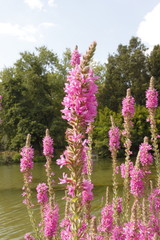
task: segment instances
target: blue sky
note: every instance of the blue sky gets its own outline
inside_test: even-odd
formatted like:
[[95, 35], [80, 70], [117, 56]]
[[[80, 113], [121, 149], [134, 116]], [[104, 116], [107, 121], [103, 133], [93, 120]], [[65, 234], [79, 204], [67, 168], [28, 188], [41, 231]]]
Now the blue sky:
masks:
[[116, 52], [117, 47], [120, 43], [127, 44], [132, 36], [136, 36], [140, 37], [143, 43], [151, 49], [156, 44], [160, 44], [160, 0], [86, 0], [4, 0], [6, 1], [0, 0], [0, 69], [7, 67], [12, 66], [19, 57], [20, 57], [19, 52], [29, 51], [33, 52], [35, 48], [44, 45], [55, 52], [61, 57], [66, 48], [74, 49], [75, 45], [78, 45], [80, 52], [85, 52], [89, 45], [93, 40], [97, 41], [97, 48], [95, 58], [98, 61], [105, 62], [109, 54]]

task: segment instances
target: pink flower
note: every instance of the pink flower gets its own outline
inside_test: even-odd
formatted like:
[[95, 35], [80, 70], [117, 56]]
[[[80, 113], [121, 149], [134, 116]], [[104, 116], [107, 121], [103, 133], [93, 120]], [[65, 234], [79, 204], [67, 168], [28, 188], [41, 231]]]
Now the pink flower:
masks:
[[59, 184], [72, 183], [73, 183], [73, 180], [72, 179], [68, 177], [68, 175], [63, 172], [63, 178], [61, 178], [63, 179], [59, 178], [60, 181]]
[[157, 90], [153, 88], [153, 89], [150, 88], [146, 90], [146, 108], [157, 108], [158, 106], [158, 94]]
[[57, 205], [53, 208], [48, 204], [45, 205], [44, 214], [44, 236], [48, 238], [51, 238], [56, 235], [57, 231], [58, 224], [59, 212], [58, 214], [59, 209]]
[[75, 192], [76, 186], [74, 185], [67, 185], [68, 193], [68, 195], [72, 196], [74, 199], [75, 196]]
[[32, 147], [25, 147], [27, 146], [23, 147], [20, 154], [21, 154], [22, 158], [20, 160], [20, 171], [22, 172], [26, 172], [31, 169], [33, 168], [33, 164], [34, 150]]
[[71, 163], [68, 159], [68, 152], [66, 149], [61, 156], [60, 154], [60, 159], [57, 159], [56, 162], [58, 166], [59, 164], [61, 169], [63, 166]]
[[102, 215], [100, 225], [98, 227], [98, 231], [105, 232], [111, 233], [110, 232], [112, 231], [113, 227], [113, 206], [110, 204], [108, 204], [102, 209], [101, 214]]
[[53, 145], [53, 139], [49, 136], [45, 136], [43, 139], [43, 154], [46, 156], [53, 157], [53, 150], [54, 152]]
[[135, 222], [129, 222], [125, 223], [125, 224], [123, 228], [123, 231], [125, 238], [123, 239], [128, 240], [140, 240], [139, 236], [139, 232], [137, 228], [136, 229], [136, 225]]
[[70, 218], [65, 218], [61, 221], [60, 225], [63, 229], [61, 231], [61, 239], [64, 240], [70, 240], [72, 236], [71, 229], [71, 223], [69, 219]]
[[122, 211], [122, 198], [120, 196], [117, 200], [117, 211], [119, 215]]
[[80, 64], [80, 60], [81, 54], [79, 53], [77, 47], [73, 52], [71, 56], [71, 61], [70, 62], [73, 67], [76, 65], [79, 65]]
[[111, 127], [109, 131], [109, 150], [112, 151], [118, 150], [120, 147], [120, 135], [119, 128], [117, 127]]
[[[125, 178], [126, 170], [126, 166], [123, 162], [120, 166], [121, 174], [122, 178]], [[129, 176], [130, 174], [130, 173], [133, 169], [133, 162], [129, 162]]]
[[150, 194], [149, 199], [150, 206], [150, 210], [152, 213], [156, 212], [160, 212], [160, 189], [154, 189], [152, 193]]
[[152, 150], [152, 149], [151, 145], [145, 142], [146, 143], [142, 143], [140, 146], [140, 161], [143, 167], [144, 166], [152, 164], [153, 160], [152, 154], [147, 151], [151, 150]]
[[139, 169], [137, 169], [133, 168], [133, 169], [130, 173], [131, 178], [130, 183], [130, 189], [131, 187], [130, 191], [133, 195], [138, 196], [142, 195], [144, 192], [144, 183], [142, 179], [143, 179], [144, 175], [144, 174], [143, 170]]
[[123, 228], [122, 227], [117, 225], [118, 226], [114, 226], [114, 227], [111, 234], [112, 234], [110, 239], [113, 240], [125, 240], [125, 237], [123, 232]]
[[88, 123], [93, 121], [96, 115], [97, 111], [97, 103], [95, 94], [97, 91], [97, 86], [94, 82], [94, 80], [98, 78], [93, 76], [93, 72], [91, 69], [87, 75], [87, 77], [82, 74], [81, 71], [80, 67], [77, 65], [71, 72], [70, 70], [70, 75], [67, 77], [68, 83], [66, 83], [65, 88], [66, 95], [62, 103], [65, 107], [62, 111], [63, 115], [63, 118], [72, 123], [77, 121], [78, 118], [82, 125], [83, 124], [88, 124]]
[[82, 193], [82, 204], [84, 204], [88, 201], [94, 200], [93, 199], [93, 192], [92, 194], [93, 185], [90, 180], [84, 179], [82, 185], [83, 188]]
[[24, 236], [24, 239], [27, 240], [35, 240], [35, 239], [30, 233], [26, 233]]
[[123, 99], [122, 104], [122, 115], [125, 117], [129, 116], [130, 118], [133, 117], [135, 111], [134, 107], [135, 101], [133, 97], [131, 96], [127, 96]]
[[48, 200], [48, 186], [44, 183], [39, 183], [37, 186], [36, 191], [37, 189], [37, 197], [38, 203], [43, 204], [45, 204]]

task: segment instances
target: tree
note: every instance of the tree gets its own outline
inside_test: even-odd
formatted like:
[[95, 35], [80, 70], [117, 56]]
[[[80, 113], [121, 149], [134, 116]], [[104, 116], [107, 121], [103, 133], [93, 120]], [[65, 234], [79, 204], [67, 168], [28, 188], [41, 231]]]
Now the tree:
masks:
[[114, 111], [118, 111], [121, 102], [126, 93], [126, 88], [131, 88], [132, 95], [134, 96], [137, 104], [144, 104], [145, 100], [145, 91], [149, 83], [149, 78], [150, 78], [148, 70], [148, 64], [147, 60], [146, 53], [147, 48], [141, 43], [140, 39], [136, 38], [137, 37], [132, 37], [130, 41], [128, 46], [120, 44], [117, 50], [117, 54], [109, 55], [108, 59], [108, 63], [106, 65], [106, 76], [105, 85], [101, 93], [103, 97], [101, 97], [103, 106], [107, 106]]
[[[41, 145], [42, 139], [45, 133], [45, 129], [49, 128], [53, 137], [54, 137], [57, 144], [60, 148], [64, 143], [65, 122], [61, 118], [61, 104], [63, 97], [63, 89], [65, 81], [65, 75], [66, 71], [65, 66], [61, 64], [56, 54], [44, 47], [40, 48], [36, 48], [36, 54], [27, 52], [21, 53], [21, 58], [17, 60], [13, 67], [9, 69], [5, 69], [1, 72], [3, 103], [3, 127], [4, 131], [3, 135], [7, 136], [7, 143], [6, 148], [8, 148], [16, 150], [20, 148], [24, 143], [25, 138], [28, 133], [32, 133], [32, 144], [37, 150], [41, 150]], [[55, 125], [58, 126], [59, 134], [55, 131]]]
[[[150, 54], [149, 59], [149, 66], [150, 74], [155, 77], [155, 87], [158, 91], [159, 93], [160, 91], [160, 45], [155, 45], [153, 49]], [[160, 101], [159, 99], [159, 103], [160, 105]]]

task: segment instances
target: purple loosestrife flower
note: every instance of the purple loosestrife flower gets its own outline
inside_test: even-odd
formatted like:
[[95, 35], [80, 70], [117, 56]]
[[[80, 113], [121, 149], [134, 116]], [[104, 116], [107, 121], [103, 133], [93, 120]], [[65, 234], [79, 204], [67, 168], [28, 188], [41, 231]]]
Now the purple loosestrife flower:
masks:
[[47, 204], [48, 198], [48, 186], [44, 183], [39, 183], [37, 186], [36, 191], [37, 189], [37, 199], [38, 203], [42, 204], [43, 206], [46, 202]]
[[105, 232], [109, 233], [112, 232], [113, 226], [113, 208], [112, 204], [106, 204], [106, 206], [102, 209], [101, 214], [102, 215], [101, 218], [100, 225], [98, 227], [98, 231]]
[[53, 209], [49, 204], [46, 204], [44, 210], [44, 236], [48, 238], [51, 238], [56, 235], [57, 232], [58, 222], [59, 215], [58, 211], [59, 211], [58, 205], [55, 205]]
[[92, 194], [93, 185], [90, 180], [84, 179], [82, 185], [83, 190], [82, 191], [82, 204], [84, 204], [88, 201], [94, 200], [93, 199], [93, 192]]
[[78, 51], [78, 48], [77, 45], [71, 56], [71, 61], [70, 62], [73, 68], [75, 65], [79, 65], [80, 63], [80, 59], [81, 55]]
[[24, 236], [24, 239], [27, 240], [35, 240], [35, 239], [30, 233], [26, 233]]
[[117, 127], [112, 126], [109, 131], [109, 150], [111, 151], [118, 150], [120, 147], [120, 135], [119, 128]]
[[149, 197], [150, 209], [151, 213], [155, 213], [160, 212], [160, 189], [156, 188], [158, 189], [154, 189], [152, 193], [151, 193]]
[[64, 228], [61, 230], [61, 239], [64, 240], [71, 240], [72, 235], [71, 230], [71, 223], [69, 219], [70, 218], [65, 218], [61, 221], [60, 226], [60, 227]]
[[125, 237], [123, 232], [123, 228], [120, 226], [117, 225], [113, 228], [111, 238], [109, 239], [114, 240], [125, 240]]
[[20, 154], [21, 154], [22, 158], [20, 160], [20, 171], [23, 172], [27, 172], [31, 169], [33, 168], [33, 164], [34, 150], [32, 147], [26, 146], [24, 147], [23, 147]]
[[139, 169], [137, 169], [134, 167], [132, 171], [130, 173], [131, 178], [130, 183], [130, 191], [133, 195], [138, 196], [142, 195], [144, 192], [144, 184], [143, 180], [144, 174], [143, 170]]
[[146, 90], [146, 108], [157, 108], [158, 106], [158, 93], [156, 89], [154, 88], [150, 88]]
[[76, 123], [78, 118], [81, 123], [81, 124], [85, 126], [90, 122], [94, 121], [97, 111], [97, 103], [95, 94], [97, 91], [97, 86], [94, 82], [94, 80], [98, 78], [94, 76], [93, 75], [93, 71], [90, 69], [88, 74], [86, 78], [81, 72], [81, 70], [80, 66], [76, 66], [75, 68], [70, 71], [70, 75], [68, 75], [67, 79], [69, 83], [65, 83], [65, 89], [66, 95], [62, 103], [65, 107], [62, 111], [63, 115], [63, 118], [67, 120], [71, 126], [73, 122]]
[[125, 238], [123, 239], [128, 240], [140, 240], [139, 235], [140, 237], [139, 231], [136, 226], [136, 223], [134, 222], [129, 222], [125, 223], [125, 224], [123, 228], [123, 231]]
[[[126, 166], [123, 162], [120, 166], [121, 174], [122, 178], [125, 178], [126, 172]], [[133, 169], [134, 168], [133, 163], [134, 162], [129, 162], [129, 176], [130, 174], [130, 173]]]
[[135, 102], [134, 98], [131, 96], [127, 96], [123, 99], [122, 104], [122, 115], [125, 117], [131, 117], [129, 118], [133, 117], [135, 110], [134, 106]]
[[140, 146], [140, 150], [139, 148], [140, 152], [140, 161], [142, 165], [142, 166], [146, 166], [152, 164], [153, 160], [152, 154], [148, 151], [151, 150], [152, 150], [152, 146], [146, 142], [142, 143]]
[[49, 157], [53, 157], [54, 148], [53, 147], [53, 139], [48, 135], [46, 135], [43, 139], [43, 154], [47, 157], [48, 156]]

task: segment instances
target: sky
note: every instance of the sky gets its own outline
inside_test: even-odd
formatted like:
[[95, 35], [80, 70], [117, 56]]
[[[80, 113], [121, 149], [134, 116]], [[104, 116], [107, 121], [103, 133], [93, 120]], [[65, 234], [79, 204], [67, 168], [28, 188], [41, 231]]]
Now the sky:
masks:
[[25, 51], [34, 52], [36, 47], [46, 46], [50, 50], [57, 54], [61, 58], [66, 48], [74, 49], [77, 44], [81, 53], [85, 53], [88, 47], [93, 41], [97, 41], [97, 47], [94, 59], [102, 63], [106, 62], [109, 54], [115, 53], [119, 44], [128, 44], [132, 36], [139, 37], [144, 44], [151, 50], [153, 46], [160, 43], [160, 0], [76, 0], [0, 0], [0, 70], [6, 67], [11, 67], [20, 57], [20, 53]]

